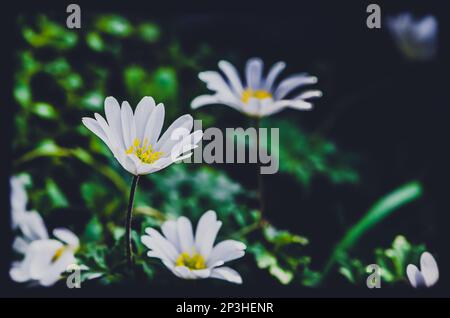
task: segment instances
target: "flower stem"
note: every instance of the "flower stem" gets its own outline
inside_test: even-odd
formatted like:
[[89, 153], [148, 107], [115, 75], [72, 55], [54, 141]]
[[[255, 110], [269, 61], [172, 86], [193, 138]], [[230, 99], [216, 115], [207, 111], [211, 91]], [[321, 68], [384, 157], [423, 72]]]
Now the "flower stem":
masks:
[[126, 221], [126, 227], [125, 225], [126, 233], [126, 254], [128, 266], [131, 269], [133, 263], [132, 256], [132, 246], [131, 235], [132, 213], [135, 193], [137, 186], [139, 178], [138, 174], [132, 178], [133, 179], [130, 191]]

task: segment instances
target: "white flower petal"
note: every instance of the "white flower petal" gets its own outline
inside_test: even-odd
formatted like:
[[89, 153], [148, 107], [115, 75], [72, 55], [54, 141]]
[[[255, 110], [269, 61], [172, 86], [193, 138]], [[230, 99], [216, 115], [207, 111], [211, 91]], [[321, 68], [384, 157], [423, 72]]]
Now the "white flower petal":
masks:
[[60, 240], [65, 243], [74, 248], [77, 248], [79, 245], [79, 240], [77, 236], [71, 231], [65, 228], [57, 228], [53, 230], [53, 235]]
[[210, 277], [215, 278], [221, 279], [234, 283], [238, 284], [242, 284], [242, 278], [238, 272], [228, 267], [221, 267], [217, 268], [214, 268], [211, 273]]
[[28, 281], [31, 279], [28, 268], [30, 266], [26, 265], [25, 266], [22, 262], [18, 262], [13, 264], [9, 272], [10, 278], [14, 281], [20, 283]]
[[206, 268], [206, 269], [195, 270], [191, 270], [191, 273], [196, 277], [194, 278], [204, 279], [210, 277], [211, 273], [211, 269]]
[[262, 100], [255, 98], [250, 98], [248, 102], [247, 103], [243, 105], [242, 110], [243, 112], [252, 116], [256, 116], [260, 117], [261, 116], [261, 112], [263, 108], [261, 104], [263, 102], [267, 100], [272, 100], [270, 99]]
[[11, 193], [12, 225], [14, 230], [18, 225], [17, 219], [19, 215], [26, 211], [26, 207], [28, 198], [26, 191], [25, 186], [26, 179], [22, 176], [15, 176], [10, 178]]
[[178, 256], [178, 252], [174, 245], [167, 239], [156, 230], [152, 228], [146, 228], [145, 231], [150, 237], [155, 239], [158, 240], [158, 245], [162, 246], [165, 250], [165, 251], [169, 253], [172, 259], [175, 260]]
[[155, 146], [158, 139], [159, 138], [164, 121], [165, 113], [165, 109], [163, 104], [158, 104], [154, 110], [151, 114], [146, 126], [144, 134], [144, 139], [147, 138], [149, 143], [153, 147]]
[[196, 277], [192, 272], [191, 270], [184, 266], [176, 266], [173, 270], [174, 273], [179, 277], [185, 279], [195, 279]]
[[219, 243], [213, 248], [211, 253], [207, 261], [208, 266], [217, 263], [223, 262], [227, 262], [241, 257], [245, 255], [246, 244], [235, 240], [226, 240]]
[[109, 147], [112, 152], [114, 149], [119, 147], [119, 142], [116, 137], [117, 134], [112, 134], [111, 129], [106, 121], [100, 114], [96, 113], [93, 115], [105, 133], [107, 138], [107, 142], [105, 142], [108, 147]]
[[46, 273], [48, 269], [51, 264], [53, 258], [58, 250], [63, 247], [63, 244], [56, 240], [50, 239], [48, 240], [40, 240], [32, 242], [29, 247], [27, 254], [30, 253], [32, 258], [30, 262], [30, 277], [33, 279], [38, 280]]
[[191, 115], [185, 114], [174, 121], [164, 133], [158, 141], [155, 147], [156, 150], [159, 151], [166, 152], [172, 148], [180, 139], [173, 138], [174, 131], [182, 132], [186, 132], [187, 136], [192, 129], [193, 125], [193, 119]]
[[261, 59], [259, 58], [252, 58], [247, 61], [246, 66], [245, 72], [246, 76], [246, 83], [248, 88], [255, 90], [259, 89], [260, 87], [262, 77], [263, 63]]
[[16, 237], [13, 242], [13, 247], [12, 245], [13, 250], [19, 253], [24, 254], [25, 254], [29, 246], [29, 243], [21, 237]]
[[154, 229], [150, 228], [146, 228], [145, 231], [149, 236], [142, 236], [141, 239], [142, 243], [150, 249], [154, 250], [155, 252], [159, 253], [169, 260], [175, 262], [178, 256], [178, 252], [171, 242], [164, 238], [159, 232]]
[[137, 174], [140, 175], [145, 175], [147, 174], [156, 172], [161, 170], [165, 168], [174, 162], [170, 157], [166, 157], [168, 158], [162, 158], [151, 164], [147, 164], [143, 163], [138, 167]]
[[206, 259], [208, 258], [211, 251], [218, 232], [223, 222], [217, 221], [217, 217], [214, 211], [211, 210], [204, 213], [200, 219], [197, 225], [195, 237], [195, 242], [196, 250]]
[[230, 98], [234, 96], [236, 96], [235, 95], [231, 88], [225, 81], [221, 75], [218, 72], [214, 71], [207, 71], [199, 73], [199, 78], [207, 84], [207, 88], [223, 96]]
[[294, 100], [299, 99], [303, 100], [313, 98], [318, 98], [323, 96], [323, 93], [319, 90], [308, 90], [306, 91], [305, 91], [293, 98]]
[[285, 63], [280, 61], [280, 62], [275, 63], [271, 68], [264, 83], [264, 90], [271, 92], [276, 79], [281, 72], [285, 69], [286, 65]]
[[82, 119], [82, 123], [91, 131], [98, 137], [107, 145], [109, 145], [109, 140], [106, 134], [98, 121], [92, 118], [85, 117], [83, 118]]
[[218, 97], [217, 95], [201, 95], [197, 97], [191, 102], [191, 108], [194, 109], [200, 108], [200, 107], [213, 104], [217, 104], [221, 103], [221, 101]]
[[195, 98], [191, 103], [191, 108], [194, 109], [200, 108], [200, 107], [213, 104], [222, 104], [233, 108], [239, 111], [243, 111], [242, 108], [242, 103], [240, 103], [238, 98], [232, 97], [234, 98], [224, 97], [223, 96], [216, 94], [218, 95], [202, 95]]
[[123, 150], [115, 153], [116, 158], [125, 170], [134, 175], [138, 175], [138, 167], [140, 163], [140, 160], [133, 154], [129, 155]]
[[123, 140], [125, 147], [125, 149], [127, 149], [131, 146], [133, 142], [136, 137], [136, 126], [134, 120], [133, 110], [128, 102], [124, 101], [123, 103], [122, 101], [121, 114], [121, 118], [122, 130]]
[[155, 102], [153, 98], [149, 96], [144, 96], [141, 100], [136, 107], [134, 115], [136, 126], [136, 131], [137, 137], [141, 140], [145, 139], [144, 138], [145, 128], [149, 118], [150, 118], [150, 114], [151, 114], [155, 107]]
[[25, 238], [31, 241], [42, 239], [48, 239], [48, 233], [45, 225], [43, 220], [41, 216], [38, 212], [34, 211], [24, 212], [18, 216], [18, 220], [19, 226]]
[[291, 108], [299, 110], [311, 110], [312, 108], [312, 104], [303, 100], [280, 100], [271, 103], [266, 106], [261, 107], [260, 117], [261, 116], [269, 116], [277, 113], [280, 112], [286, 108]]
[[406, 272], [407, 272], [407, 276], [411, 284], [414, 288], [424, 287], [425, 285], [425, 281], [423, 276], [419, 270], [415, 265], [411, 264], [410, 263], [407, 267]]
[[60, 279], [62, 274], [66, 271], [68, 266], [76, 263], [76, 260], [72, 252], [66, 250], [57, 260], [48, 267], [46, 271], [41, 277], [39, 281], [42, 286], [52, 286]]
[[171, 149], [170, 153], [170, 157], [171, 157], [174, 162], [180, 155], [189, 151], [196, 147], [197, 144], [199, 143], [203, 136], [203, 132], [200, 130], [198, 130], [185, 137]]
[[298, 88], [308, 84], [313, 84], [317, 83], [317, 77], [308, 75], [303, 73], [304, 74], [300, 74], [289, 77], [280, 82], [274, 93], [274, 98], [275, 100], [279, 100], [283, 98], [287, 95], [292, 91]]
[[177, 229], [177, 225], [176, 221], [172, 220], [170, 220], [164, 222], [161, 227], [162, 232], [165, 237], [173, 244], [179, 253], [181, 252], [181, 249], [179, 241]]
[[232, 64], [227, 61], [223, 60], [220, 60], [218, 64], [219, 68], [223, 71], [228, 80], [228, 81], [234, 92], [234, 93], [239, 95], [243, 92], [243, 87], [238, 73], [236, 69]]
[[105, 111], [106, 119], [110, 128], [111, 133], [114, 137], [117, 143], [120, 148], [125, 149], [125, 145], [123, 141], [122, 129], [121, 114], [121, 110], [118, 101], [114, 97], [110, 96], [105, 99]]
[[193, 234], [192, 225], [189, 219], [183, 216], [182, 216], [177, 219], [177, 226], [178, 236], [180, 241], [181, 249], [182, 252], [186, 252], [190, 254], [193, 252], [194, 244], [194, 239]]
[[426, 252], [424, 252], [421, 256], [420, 263], [421, 268], [421, 272], [424, 278], [427, 287], [431, 287], [432, 286], [438, 281], [439, 277], [439, 272], [437, 264], [434, 258], [430, 253]]

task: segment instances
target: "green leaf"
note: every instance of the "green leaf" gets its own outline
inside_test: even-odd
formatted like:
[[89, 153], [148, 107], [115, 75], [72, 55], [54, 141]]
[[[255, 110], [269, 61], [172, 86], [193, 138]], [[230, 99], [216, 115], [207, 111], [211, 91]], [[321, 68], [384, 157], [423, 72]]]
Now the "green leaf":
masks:
[[14, 96], [16, 100], [21, 106], [26, 107], [31, 104], [32, 96], [31, 91], [29, 86], [27, 83], [23, 82], [17, 82], [14, 88]]
[[150, 23], [144, 23], [140, 25], [139, 26], [137, 32], [138, 32], [138, 36], [143, 40], [150, 43], [154, 43], [158, 41], [160, 37], [160, 33], [161, 33], [159, 28], [156, 24]]
[[291, 244], [297, 244], [304, 245], [308, 244], [308, 239], [299, 235], [293, 234], [288, 231], [284, 230], [281, 231], [270, 225], [263, 228], [263, 232], [266, 239], [277, 246], [280, 247]]
[[131, 34], [133, 29], [131, 25], [128, 20], [121, 16], [117, 15], [104, 15], [98, 19], [96, 25], [98, 29], [102, 32], [118, 37], [125, 37]]
[[103, 238], [103, 226], [102, 224], [99, 220], [97, 216], [93, 216], [95, 217], [92, 217], [88, 224], [86, 226], [83, 236], [83, 241], [86, 242], [98, 242], [102, 240]]
[[36, 104], [35, 102], [31, 109], [33, 113], [34, 113], [40, 117], [47, 119], [54, 119], [58, 116], [56, 111], [53, 106], [47, 103], [43, 102], [37, 102]]
[[104, 51], [105, 47], [105, 44], [101, 36], [98, 32], [89, 32], [86, 36], [86, 42], [87, 44], [92, 50], [100, 52]]
[[103, 104], [105, 97], [103, 96], [105, 95], [98, 92], [94, 91], [88, 93], [82, 98], [81, 105], [84, 107], [89, 110], [95, 111], [99, 111], [103, 109]]
[[285, 285], [290, 283], [292, 280], [294, 276], [292, 272], [288, 270], [286, 270], [282, 268], [276, 264], [275, 264], [270, 267], [269, 272], [275, 277], [283, 284]]
[[65, 208], [69, 206], [69, 203], [66, 197], [59, 187], [53, 180], [47, 177], [46, 182], [46, 189], [47, 193], [51, 200], [53, 208]]
[[44, 70], [50, 74], [57, 77], [61, 77], [66, 75], [67, 74], [71, 71], [71, 67], [68, 61], [64, 58], [57, 58], [57, 59], [44, 65]]
[[78, 38], [76, 33], [67, 29], [66, 27], [58, 23], [51, 21], [45, 16], [39, 16], [37, 20], [37, 28], [33, 29], [29, 27], [25, 27], [21, 30], [24, 38], [28, 43], [34, 47], [38, 48], [47, 46], [55, 49], [62, 50], [66, 50], [71, 48], [75, 46], [77, 42]]

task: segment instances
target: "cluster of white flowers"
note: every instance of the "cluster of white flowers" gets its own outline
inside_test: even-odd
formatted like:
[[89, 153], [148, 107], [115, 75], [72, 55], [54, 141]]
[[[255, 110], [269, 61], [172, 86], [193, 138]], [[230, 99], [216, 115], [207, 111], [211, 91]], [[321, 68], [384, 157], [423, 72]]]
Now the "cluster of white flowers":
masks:
[[43, 220], [39, 213], [35, 211], [27, 211], [26, 207], [28, 199], [25, 187], [26, 179], [20, 176], [18, 177], [12, 177], [10, 181], [11, 187], [11, 205], [12, 209], [11, 213], [13, 229], [19, 230], [20, 234], [15, 239], [13, 245], [14, 251], [23, 255], [23, 260], [19, 262], [14, 262], [10, 270], [10, 275], [11, 279], [17, 282], [35, 282], [43, 286], [48, 286], [52, 285], [58, 281], [66, 270], [68, 266], [76, 263], [75, 253], [79, 245], [79, 239], [74, 233], [67, 229], [63, 228], [58, 228], [53, 230], [53, 234], [56, 239], [49, 238], [48, 232]]

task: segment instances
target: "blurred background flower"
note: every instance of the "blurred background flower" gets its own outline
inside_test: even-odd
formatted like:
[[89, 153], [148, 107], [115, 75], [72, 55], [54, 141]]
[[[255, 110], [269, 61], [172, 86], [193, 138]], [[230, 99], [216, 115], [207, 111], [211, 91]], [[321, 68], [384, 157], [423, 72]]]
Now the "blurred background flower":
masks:
[[322, 93], [318, 90], [307, 90], [290, 98], [286, 96], [304, 86], [317, 83], [317, 78], [304, 73], [291, 76], [283, 80], [278, 85], [274, 85], [277, 78], [286, 66], [285, 62], [278, 62], [273, 65], [268, 72], [267, 77], [263, 77], [263, 61], [259, 58], [252, 58], [247, 61], [245, 69], [245, 83], [241, 82], [239, 73], [233, 65], [228, 62], [223, 60], [218, 63], [219, 68], [225, 75], [225, 79], [220, 73], [213, 71], [206, 71], [199, 73], [199, 78], [207, 84], [207, 88], [213, 91], [215, 95], [202, 95], [197, 97], [192, 101], [191, 106], [194, 109], [207, 105], [214, 104], [224, 104], [252, 117], [262, 117], [271, 115], [279, 112], [288, 107], [299, 110], [308, 110], [312, 108], [312, 104], [305, 100], [315, 97], [321, 97]]
[[394, 16], [388, 17], [387, 24], [397, 46], [405, 57], [412, 60], [430, 60], [437, 54], [438, 44], [438, 23], [436, 18], [431, 15], [419, 18], [415, 18], [411, 13], [407, 12]]

